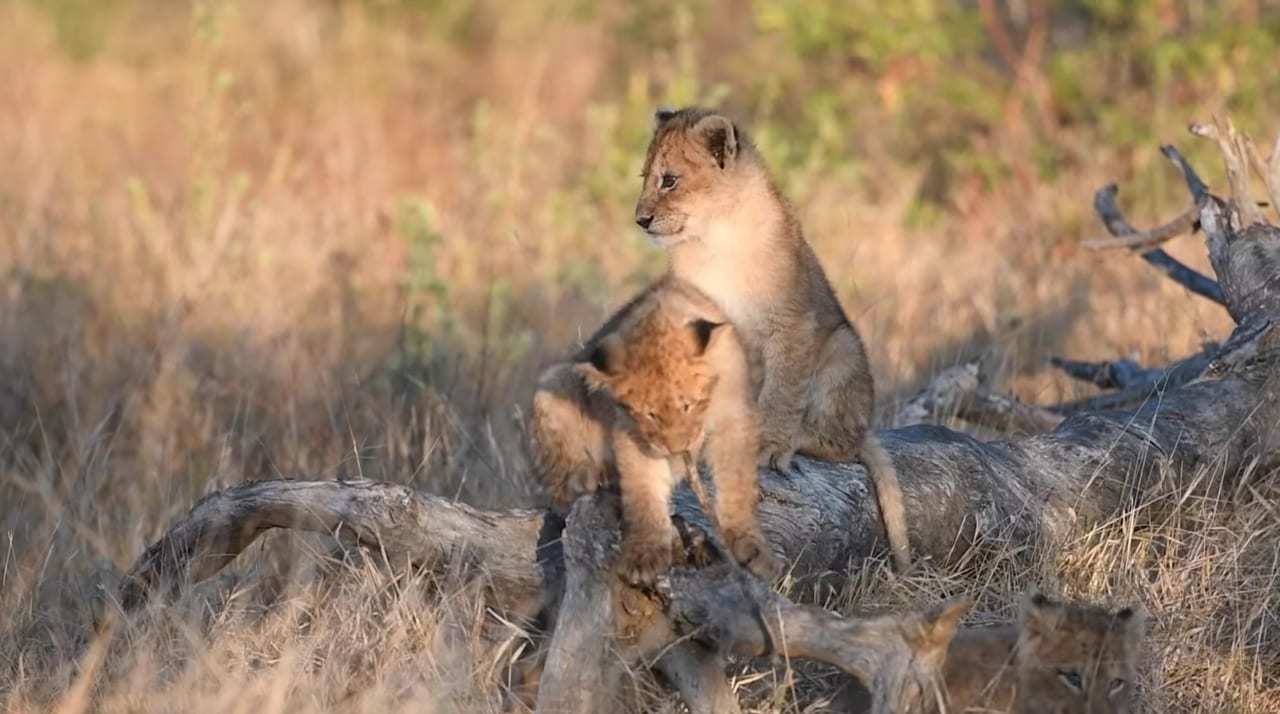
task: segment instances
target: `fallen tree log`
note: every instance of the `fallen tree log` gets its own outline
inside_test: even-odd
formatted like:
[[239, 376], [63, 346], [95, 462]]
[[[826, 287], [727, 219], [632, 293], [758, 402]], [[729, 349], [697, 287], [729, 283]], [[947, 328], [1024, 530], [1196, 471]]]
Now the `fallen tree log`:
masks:
[[[618, 544], [616, 504], [607, 495], [581, 499], [565, 523], [541, 510], [484, 511], [388, 483], [268, 481], [243, 484], [208, 496], [138, 559], [119, 596], [124, 609], [135, 608], [163, 583], [209, 577], [269, 528], [292, 528], [330, 533], [349, 543], [379, 549], [390, 563], [435, 569], [480, 582], [497, 610], [526, 615], [545, 607], [555, 622], [538, 697], [538, 711], [603, 711], [623, 671], [641, 664], [663, 669], [694, 712], [725, 711], [726, 684], [714, 649], [759, 654], [780, 648], [757, 646], [776, 637], [770, 621], [811, 617], [757, 583], [726, 588], [726, 579], [741, 578], [720, 566], [673, 574], [660, 594], [628, 588], [609, 569]], [[1061, 418], [1039, 409], [1018, 411], [1044, 432], [1015, 439], [985, 442], [943, 427], [919, 423], [879, 433], [899, 473], [916, 560], [947, 561], [977, 543], [994, 541], [1033, 546], [1060, 541], [1084, 527], [1104, 521], [1137, 500], [1158, 480], [1188, 479], [1207, 466], [1229, 482], [1248, 465], [1267, 471], [1280, 465], [1280, 231], [1264, 223], [1243, 224], [1234, 204], [1213, 197], [1177, 153], [1168, 148], [1192, 194], [1225, 304], [1238, 325], [1229, 338], [1193, 372], [1181, 370], [1177, 384], [1156, 380], [1134, 409], [1073, 409]], [[768, 541], [799, 578], [843, 575], [884, 550], [886, 543], [871, 486], [861, 466], [796, 459], [789, 473], [762, 472], [760, 518]], [[811, 638], [826, 627], [792, 629], [786, 651], [829, 660], [877, 687], [891, 687], [875, 668], [893, 671], [892, 643], [856, 643], [844, 649]], [[717, 553], [715, 535], [687, 487], [676, 495], [675, 515], [695, 537], [690, 550]], [[705, 614], [714, 611], [749, 617], [760, 629], [718, 626]], [[881, 711], [898, 711], [894, 692], [878, 691]]]

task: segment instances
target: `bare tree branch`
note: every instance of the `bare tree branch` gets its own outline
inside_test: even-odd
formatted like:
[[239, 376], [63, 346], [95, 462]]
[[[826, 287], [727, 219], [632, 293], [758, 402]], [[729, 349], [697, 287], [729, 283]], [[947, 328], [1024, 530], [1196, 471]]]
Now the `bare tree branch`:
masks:
[[1142, 251], [1151, 249], [1166, 241], [1184, 234], [1193, 232], [1199, 229], [1198, 218], [1198, 210], [1193, 207], [1166, 223], [1151, 229], [1142, 231], [1126, 226], [1131, 233], [1120, 232], [1111, 238], [1101, 238], [1086, 240], [1080, 245], [1093, 250], [1123, 248]]
[[1051, 356], [1050, 363], [1070, 376], [1076, 379], [1089, 382], [1103, 389], [1115, 389], [1153, 382], [1163, 376], [1164, 370], [1157, 368], [1145, 368], [1132, 360], [1126, 359], [1098, 362], [1081, 361]]
[[1171, 145], [1162, 145], [1161, 151], [1175, 166], [1183, 177], [1187, 185], [1193, 201], [1197, 207], [1210, 198], [1210, 194], [1207, 186], [1176, 148]]
[[[1143, 251], [1141, 243], [1133, 249], [1141, 251], [1140, 256], [1147, 262], [1190, 291], [1220, 304], [1225, 304], [1220, 287], [1214, 280], [1183, 264], [1161, 249], [1157, 248]], [[1131, 236], [1142, 236], [1141, 232], [1134, 228], [1124, 217], [1115, 200], [1118, 189], [1115, 184], [1109, 184], [1095, 193], [1094, 204], [1095, 210], [1111, 234], [1117, 238], [1127, 238]], [[1180, 217], [1162, 227], [1175, 226], [1183, 219]], [[1198, 221], [1198, 209], [1196, 211], [1192, 226]]]
[[[1096, 363], [1071, 361], [1053, 357], [1053, 363], [1073, 376], [1072, 369], [1083, 375], [1092, 366], [1104, 379], [1121, 380], [1113, 384], [1121, 390], [1047, 407], [1050, 411], [1062, 414], [1071, 414], [1131, 407], [1142, 402], [1155, 394], [1177, 388], [1199, 377], [1212, 362], [1222, 356], [1222, 349], [1216, 345], [1210, 344], [1201, 352], [1173, 363], [1163, 368], [1143, 368], [1127, 360], [1122, 360], [1118, 363], [1104, 362]], [[1134, 367], [1115, 366], [1126, 362]]]

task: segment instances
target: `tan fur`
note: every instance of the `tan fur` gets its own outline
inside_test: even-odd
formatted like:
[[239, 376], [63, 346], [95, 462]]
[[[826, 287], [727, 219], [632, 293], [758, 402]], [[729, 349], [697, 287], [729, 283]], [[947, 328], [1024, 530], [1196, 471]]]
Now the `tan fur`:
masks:
[[888, 631], [883, 637], [901, 637], [914, 651], [914, 660], [920, 676], [907, 691], [885, 692], [885, 701], [893, 705], [895, 714], [939, 711], [946, 703], [945, 685], [942, 674], [947, 653], [947, 645], [954, 638], [959, 621], [971, 608], [972, 602], [967, 598], [955, 598], [921, 612], [894, 617], [887, 616], [871, 621], [875, 624], [889, 619], [895, 623], [896, 632]]
[[1130, 710], [1136, 675], [1138, 651], [1144, 634], [1143, 615], [1129, 608], [1113, 611], [1090, 605], [1056, 603], [1040, 595], [1029, 596], [1024, 603], [1018, 625], [961, 629], [949, 644], [936, 640], [919, 643], [920, 656], [933, 656], [941, 647], [946, 649], [944, 673], [950, 712], [1010, 712], [1014, 714], [1122, 714]]
[[739, 127], [720, 114], [692, 107], [677, 112], [659, 111], [643, 174], [643, 189], [636, 206], [636, 219], [652, 240], [669, 249], [672, 274], [697, 286], [721, 307], [739, 332], [761, 382], [757, 400], [764, 420], [760, 462], [785, 470], [794, 452], [833, 461], [862, 460], [871, 474], [895, 563], [900, 571], [910, 567], [910, 553], [904, 508], [896, 471], [870, 429], [875, 399], [873, 380], [863, 343], [838, 301], [789, 204], [776, 189], [761, 158]]
[[578, 496], [616, 483], [622, 498], [624, 529], [622, 574], [634, 583], [648, 584], [669, 567], [677, 535], [668, 515], [673, 486], [685, 475], [683, 457], [704, 455], [716, 485], [715, 516], [723, 538], [733, 557], [762, 576], [773, 576], [779, 567], [758, 529], [755, 512], [758, 496], [756, 461], [759, 441], [759, 421], [746, 356], [734, 329], [711, 301], [687, 283], [668, 277], [640, 295], [610, 320], [570, 362], [554, 366], [544, 374], [534, 398], [531, 422], [532, 449], [538, 472], [560, 510], [566, 510]]

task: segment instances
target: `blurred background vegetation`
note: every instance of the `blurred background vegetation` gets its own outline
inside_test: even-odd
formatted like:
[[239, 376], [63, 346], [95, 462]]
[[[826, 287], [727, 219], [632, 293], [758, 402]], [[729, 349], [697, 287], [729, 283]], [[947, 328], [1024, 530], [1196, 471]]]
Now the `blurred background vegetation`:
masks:
[[[1218, 170], [1210, 145], [1185, 138], [1186, 121], [1224, 111], [1266, 142], [1280, 85], [1280, 3], [1255, 0], [1020, 0], [1015, 2], [730, 0], [505, 3], [486, 0], [363, 0], [173, 3], [160, 0], [12, 0], [0, 7], [0, 165], [0, 268], [4, 274], [0, 403], [8, 459], [59, 460], [102, 443], [81, 444], [85, 430], [110, 447], [117, 468], [158, 478], [187, 498], [215, 482], [276, 475], [357, 474], [420, 478], [484, 501], [529, 497], [519, 470], [518, 419], [534, 375], [662, 266], [663, 257], [632, 232], [629, 219], [654, 106], [701, 103], [725, 107], [748, 125], [797, 208], [841, 295], [871, 341], [884, 393], [891, 397], [956, 359], [983, 356], [1028, 399], [1047, 400], [1073, 389], [1042, 370], [1047, 354], [1171, 356], [1222, 330], [1222, 316], [1124, 257], [1081, 253], [1075, 244], [1099, 231], [1088, 209], [1093, 189], [1117, 179], [1130, 214], [1149, 224], [1183, 207], [1179, 187], [1155, 148], [1175, 140], [1208, 171]], [[1186, 260], [1203, 263], [1196, 241], [1184, 241]]]
[[[980, 357], [999, 386], [1044, 403], [1081, 391], [1044, 368], [1049, 354], [1165, 362], [1225, 334], [1230, 322], [1218, 307], [1188, 295], [1128, 254], [1083, 252], [1078, 241], [1103, 233], [1089, 208], [1094, 190], [1113, 180], [1133, 222], [1148, 227], [1186, 209], [1186, 196], [1157, 146], [1174, 141], [1216, 186], [1223, 182], [1213, 146], [1186, 136], [1186, 122], [1225, 112], [1267, 146], [1280, 128], [1280, 3], [1276, 0], [748, 0], [500, 2], [496, 0], [6, 0], [0, 4], [0, 535], [7, 534], [11, 601], [31, 602], [56, 580], [96, 559], [124, 567], [168, 521], [211, 488], [257, 477], [384, 477], [482, 504], [534, 504], [540, 496], [525, 476], [519, 423], [537, 372], [663, 268], [663, 256], [632, 230], [631, 214], [654, 106], [701, 103], [725, 107], [750, 129], [796, 208], [843, 301], [869, 341], [885, 407], [942, 366]], [[1194, 266], [1207, 267], [1198, 238], [1179, 238], [1168, 250]]]
[[[1047, 354], [1174, 356], [1224, 329], [1223, 316], [1123, 256], [1083, 253], [1075, 245], [1100, 231], [1089, 211], [1093, 189], [1117, 179], [1130, 215], [1147, 224], [1180, 210], [1184, 199], [1156, 147], [1175, 140], [1210, 173], [1218, 170], [1210, 145], [1186, 138], [1185, 123], [1222, 111], [1266, 142], [1280, 91], [1280, 3], [1260, 0], [1024, 0], [1012, 1], [725, 0], [507, 3], [487, 0], [168, 1], [158, 0], [13, 0], [0, 6], [0, 247], [5, 287], [0, 304], [0, 403], [8, 462], [75, 462], [109, 445], [114, 470], [166, 484], [153, 498], [191, 497], [213, 482], [277, 475], [372, 475], [416, 479], [487, 502], [530, 497], [520, 472], [519, 417], [534, 375], [663, 265], [663, 257], [632, 232], [629, 219], [654, 106], [701, 103], [725, 107], [748, 125], [797, 208], [838, 289], [874, 347], [877, 372], [890, 398], [954, 360], [979, 356], [1028, 399], [1052, 400], [1073, 389], [1042, 369]], [[1194, 265], [1204, 263], [1194, 239], [1173, 248]]]

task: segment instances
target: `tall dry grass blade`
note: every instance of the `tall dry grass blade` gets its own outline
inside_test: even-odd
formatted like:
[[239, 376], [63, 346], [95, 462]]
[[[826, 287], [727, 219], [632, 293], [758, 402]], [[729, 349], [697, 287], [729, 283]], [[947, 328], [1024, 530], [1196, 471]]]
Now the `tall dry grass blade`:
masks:
[[1273, 210], [1280, 216], [1280, 134], [1278, 134], [1270, 156], [1265, 174], [1267, 187]]
[[71, 686], [52, 710], [56, 714], [81, 714], [89, 709], [93, 699], [92, 690], [111, 643], [117, 623], [116, 618], [112, 617], [103, 624], [80, 662], [80, 671]]

